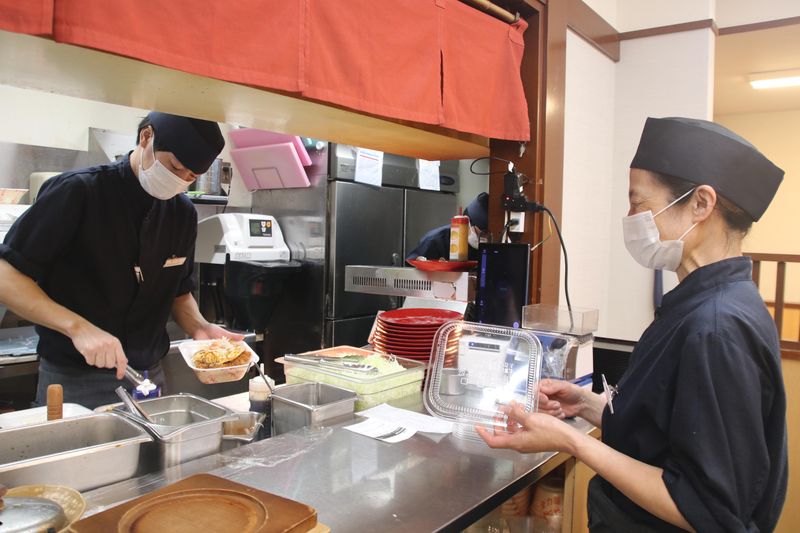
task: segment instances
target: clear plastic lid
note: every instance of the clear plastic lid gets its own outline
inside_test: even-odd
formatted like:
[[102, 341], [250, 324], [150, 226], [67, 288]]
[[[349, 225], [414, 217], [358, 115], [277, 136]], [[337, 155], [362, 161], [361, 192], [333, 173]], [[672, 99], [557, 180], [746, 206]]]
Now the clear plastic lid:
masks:
[[457, 428], [470, 434], [472, 426], [479, 425], [486, 427], [505, 427], [505, 415], [500, 408], [513, 400], [523, 405], [527, 411], [535, 411], [537, 407], [538, 387], [542, 362], [542, 344], [533, 332], [499, 326], [453, 321], [446, 324], [439, 329], [435, 337], [429, 369], [423, 395], [424, 403], [428, 411], [435, 416], [458, 423]]

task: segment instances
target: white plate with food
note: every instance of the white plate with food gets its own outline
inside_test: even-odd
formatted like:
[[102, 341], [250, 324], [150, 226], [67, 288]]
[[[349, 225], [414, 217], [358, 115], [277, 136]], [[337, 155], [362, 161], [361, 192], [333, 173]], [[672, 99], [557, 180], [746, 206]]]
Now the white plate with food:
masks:
[[188, 366], [193, 370], [200, 381], [205, 384], [211, 384], [236, 381], [245, 376], [249, 367], [259, 361], [259, 357], [245, 341], [232, 341], [226, 338], [222, 339], [185, 341], [178, 346], [180, 352]]

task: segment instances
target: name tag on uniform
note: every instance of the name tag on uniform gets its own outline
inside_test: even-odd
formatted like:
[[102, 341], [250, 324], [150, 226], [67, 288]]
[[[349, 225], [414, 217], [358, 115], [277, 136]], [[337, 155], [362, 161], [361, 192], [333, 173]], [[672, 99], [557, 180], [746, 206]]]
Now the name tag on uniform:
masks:
[[186, 257], [173, 257], [167, 259], [164, 264], [162, 268], [167, 268], [171, 267], [180, 266], [184, 264], [186, 260]]

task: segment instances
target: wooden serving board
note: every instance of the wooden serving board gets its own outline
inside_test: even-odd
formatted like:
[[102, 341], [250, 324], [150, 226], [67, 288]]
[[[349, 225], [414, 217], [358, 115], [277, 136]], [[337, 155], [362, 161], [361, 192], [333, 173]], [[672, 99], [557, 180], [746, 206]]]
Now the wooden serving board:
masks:
[[209, 474], [199, 474], [190, 477], [77, 522], [71, 526], [71, 531], [78, 533], [193, 533], [200, 531], [223, 533], [304, 533], [320, 531], [317, 522], [316, 511], [310, 506]]

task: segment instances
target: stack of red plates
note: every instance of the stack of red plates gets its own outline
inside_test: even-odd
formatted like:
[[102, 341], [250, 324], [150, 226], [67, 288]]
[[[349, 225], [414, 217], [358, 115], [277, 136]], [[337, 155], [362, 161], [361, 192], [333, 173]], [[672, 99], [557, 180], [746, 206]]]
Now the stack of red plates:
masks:
[[[440, 327], [451, 320], [463, 320], [463, 314], [449, 310], [430, 308], [409, 308], [384, 312], [378, 316], [377, 323], [373, 339], [373, 347], [377, 351], [411, 359], [429, 361], [435, 334]], [[456, 358], [458, 350], [458, 337], [451, 336], [447, 347], [446, 357]]]

